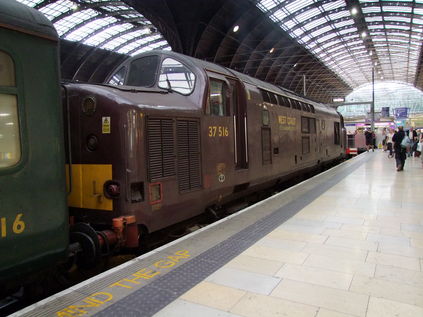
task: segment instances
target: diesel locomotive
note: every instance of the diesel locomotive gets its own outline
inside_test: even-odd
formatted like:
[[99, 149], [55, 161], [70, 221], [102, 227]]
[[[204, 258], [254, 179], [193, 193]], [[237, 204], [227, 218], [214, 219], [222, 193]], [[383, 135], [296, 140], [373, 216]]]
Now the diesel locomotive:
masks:
[[0, 5], [0, 166], [0, 245], [2, 252], [0, 263], [1, 281], [51, 265], [66, 257], [66, 252], [78, 253], [80, 265], [90, 265], [103, 255], [119, 248], [138, 248], [148, 234], [198, 215], [208, 209], [216, 209], [230, 202], [344, 157], [346, 138], [342, 117], [335, 109], [306, 99], [273, 85], [218, 65], [168, 51], [154, 51], [129, 58], [112, 72], [103, 84], [66, 83], [59, 87], [57, 53], [57, 36], [52, 25], [39, 13], [14, 2], [2, 1]]

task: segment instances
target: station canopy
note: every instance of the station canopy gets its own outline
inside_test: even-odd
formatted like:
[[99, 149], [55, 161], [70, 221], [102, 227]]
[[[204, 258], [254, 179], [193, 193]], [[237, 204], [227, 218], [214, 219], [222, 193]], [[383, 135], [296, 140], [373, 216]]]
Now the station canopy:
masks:
[[372, 81], [372, 72], [374, 68], [376, 78], [415, 84], [422, 42], [423, 28], [423, 0], [377, 1], [368, 0], [350, 1], [338, 0], [334, 1], [308, 0], [287, 1], [279, 0], [260, 0], [256, 5], [262, 10], [275, 22], [293, 38], [306, 47], [347, 83], [350, 87], [354, 88]]
[[177, 52], [214, 62], [282, 87], [320, 102], [331, 103], [334, 98], [347, 96], [354, 89], [372, 81], [373, 73], [376, 80], [401, 82], [423, 89], [423, 58], [422, 54], [423, 26], [423, 0], [376, 1], [372, 0], [124, 0], [17, 0], [42, 12], [53, 22], [61, 39], [61, 59], [62, 75], [64, 79], [94, 82], [102, 82], [114, 67], [130, 56], [153, 49], [173, 50]]
[[[375, 112], [381, 112], [383, 108], [389, 108], [389, 114], [394, 117], [395, 108], [408, 108], [410, 116], [423, 115], [423, 92], [411, 85], [399, 82], [376, 81], [374, 89], [375, 101]], [[372, 84], [364, 84], [356, 89], [345, 98], [345, 102], [353, 104], [338, 107], [338, 111], [347, 119], [351, 118], [351, 119], [366, 115], [370, 112], [370, 104], [359, 104], [363, 102], [368, 102], [372, 100], [373, 89]]]
[[122, 1], [94, 0], [60, 0], [56, 1], [46, 0], [17, 0], [20, 2], [36, 9], [45, 15], [54, 25], [61, 39], [70, 41], [79, 42], [91, 46], [116, 52], [121, 54], [134, 55], [146, 51], [155, 49], [170, 50], [170, 46], [148, 19]]

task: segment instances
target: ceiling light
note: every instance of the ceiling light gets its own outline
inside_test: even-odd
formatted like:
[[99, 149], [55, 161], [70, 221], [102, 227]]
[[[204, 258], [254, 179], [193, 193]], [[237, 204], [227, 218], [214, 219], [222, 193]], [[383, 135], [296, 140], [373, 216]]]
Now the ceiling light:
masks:
[[361, 34], [362, 39], [363, 38], [366, 38], [367, 36], [366, 30], [365, 32], [364, 30]]
[[372, 56], [373, 54], [373, 52], [371, 51], [369, 51], [369, 56]]
[[384, 79], [384, 76], [381, 76], [381, 79]]
[[379, 64], [376, 62], [375, 61], [374, 66], [377, 66]]
[[75, 12], [78, 11], [79, 8], [77, 4], [73, 4], [71, 8], [71, 10]]
[[271, 55], [273, 53], [275, 49], [273, 48], [271, 48], [269, 52]]
[[333, 98], [333, 102], [343, 102], [346, 100], [343, 98]]
[[5, 117], [10, 116], [10, 113], [0, 113], [0, 117]]
[[235, 33], [239, 30], [239, 26], [237, 24], [235, 27], [234, 25], [233, 32]]
[[351, 14], [354, 16], [358, 13], [358, 9], [355, 7], [354, 6], [351, 10]]

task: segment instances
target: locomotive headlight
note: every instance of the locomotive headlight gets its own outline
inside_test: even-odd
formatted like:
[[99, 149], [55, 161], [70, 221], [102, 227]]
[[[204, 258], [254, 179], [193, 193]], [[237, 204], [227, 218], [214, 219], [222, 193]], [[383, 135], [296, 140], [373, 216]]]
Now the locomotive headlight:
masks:
[[89, 151], [93, 151], [97, 150], [98, 146], [98, 138], [93, 134], [91, 134], [87, 136], [86, 140], [86, 144], [87, 148]]
[[105, 182], [103, 187], [104, 189], [104, 193], [106, 197], [111, 199], [115, 199], [119, 198], [120, 194], [120, 184], [116, 181], [110, 180]]
[[84, 99], [82, 103], [82, 110], [84, 114], [88, 116], [92, 116], [95, 113], [96, 109], [96, 100], [94, 97], [90, 96]]

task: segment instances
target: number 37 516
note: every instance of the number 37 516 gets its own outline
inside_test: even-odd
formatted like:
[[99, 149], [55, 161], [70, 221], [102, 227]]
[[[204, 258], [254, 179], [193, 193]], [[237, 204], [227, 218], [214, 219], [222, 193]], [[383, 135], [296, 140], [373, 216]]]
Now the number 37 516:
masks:
[[209, 126], [208, 129], [208, 136], [211, 137], [225, 137], [229, 136], [229, 132], [228, 127], [220, 126]]

